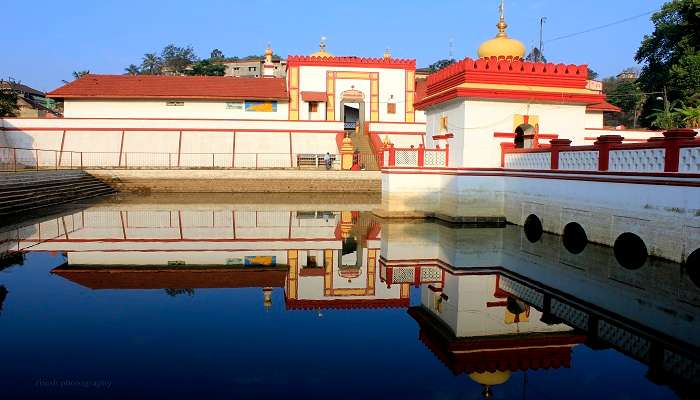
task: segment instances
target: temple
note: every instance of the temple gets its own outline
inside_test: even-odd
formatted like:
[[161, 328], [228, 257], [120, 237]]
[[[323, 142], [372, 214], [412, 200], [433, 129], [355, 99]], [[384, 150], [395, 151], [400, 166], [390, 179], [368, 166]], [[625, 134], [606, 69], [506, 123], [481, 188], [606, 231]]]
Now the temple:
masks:
[[[426, 77], [416, 72], [416, 60], [395, 58], [388, 50], [379, 58], [332, 55], [323, 37], [317, 51], [308, 55], [289, 55], [285, 77], [275, 76], [271, 47], [267, 47], [261, 77], [110, 75], [90, 74], [49, 92], [48, 96], [64, 103], [64, 117], [48, 124], [38, 119], [3, 119], [0, 140], [5, 146], [91, 153], [118, 153], [118, 157], [86, 155], [89, 167], [125, 167], [124, 153], [143, 151], [178, 154], [167, 166], [205, 166], [198, 160], [182, 160], [190, 153], [230, 153], [230, 159], [207, 161], [215, 167], [250, 167], [247, 154], [262, 154], [261, 159], [275, 160], [254, 166], [295, 167], [301, 164], [298, 154], [341, 154], [343, 145], [372, 159], [361, 166], [370, 170], [393, 164], [382, 154], [387, 148], [427, 149], [425, 164], [440, 167], [499, 167], [502, 149], [539, 147], [564, 136], [575, 144], [592, 144], [600, 134], [621, 132], [604, 128], [603, 113], [620, 111], [606, 101], [601, 82], [588, 79], [588, 66], [524, 61], [525, 45], [508, 35], [503, 4], [495, 36], [478, 47], [477, 58], [466, 58]], [[643, 141], [652, 134], [647, 131], [624, 131], [625, 141]], [[139, 166], [160, 166], [161, 161], [137, 160]], [[351, 164], [336, 167], [351, 169]]]

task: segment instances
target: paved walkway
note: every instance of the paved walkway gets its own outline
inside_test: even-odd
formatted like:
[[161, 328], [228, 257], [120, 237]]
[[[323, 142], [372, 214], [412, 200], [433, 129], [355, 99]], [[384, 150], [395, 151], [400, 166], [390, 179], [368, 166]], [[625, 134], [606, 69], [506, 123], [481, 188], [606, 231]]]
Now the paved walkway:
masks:
[[377, 193], [381, 192], [381, 171], [341, 171], [309, 170], [147, 170], [108, 170], [100, 169], [86, 171], [122, 191], [178, 192], [215, 193], [309, 193]]

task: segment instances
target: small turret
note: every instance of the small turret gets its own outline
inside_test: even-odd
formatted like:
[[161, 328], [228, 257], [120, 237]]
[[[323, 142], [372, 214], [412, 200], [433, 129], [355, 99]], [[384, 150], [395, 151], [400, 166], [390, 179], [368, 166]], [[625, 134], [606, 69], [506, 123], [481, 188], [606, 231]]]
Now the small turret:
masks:
[[268, 43], [265, 53], [265, 60], [263, 66], [263, 77], [274, 77], [274, 70], [275, 68], [272, 59], [273, 52], [270, 44]]

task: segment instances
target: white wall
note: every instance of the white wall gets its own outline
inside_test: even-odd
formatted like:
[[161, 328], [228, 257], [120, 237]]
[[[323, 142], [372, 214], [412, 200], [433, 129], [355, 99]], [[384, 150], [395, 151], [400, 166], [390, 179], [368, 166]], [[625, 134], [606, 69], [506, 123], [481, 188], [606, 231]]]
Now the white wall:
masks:
[[599, 128], [599, 129], [604, 127], [604, 113], [601, 111], [587, 111], [585, 115], [585, 128]]
[[449, 154], [449, 167], [460, 167], [468, 164], [470, 165], [480, 161], [476, 160], [470, 164], [471, 161], [465, 161], [465, 156], [464, 152], [465, 144], [468, 146], [473, 146], [473, 132], [464, 130], [467, 125], [467, 117], [465, 112], [464, 103], [461, 101], [453, 101], [431, 107], [426, 113], [426, 118], [427, 124], [425, 140], [426, 148], [435, 148], [438, 143], [431, 138], [440, 134], [440, 118], [444, 116], [448, 117], [448, 132], [454, 134], [454, 138], [449, 140], [450, 149]]
[[[284, 120], [288, 119], [288, 102], [277, 101], [277, 112], [247, 112], [243, 110], [227, 109], [227, 103], [236, 101], [179, 100], [175, 99], [151, 100], [134, 100], [130, 99], [116, 100], [80, 100], [66, 99], [64, 103], [64, 117], [69, 118], [195, 118], [204, 119], [208, 118], [223, 119], [267, 119]], [[184, 106], [167, 106], [166, 102], [175, 100], [184, 101]], [[239, 101], [243, 108], [245, 102]]]
[[[346, 71], [377, 72], [379, 76], [379, 121], [405, 121], [405, 112], [406, 70], [398, 68], [368, 68], [344, 67], [301, 66], [299, 70], [299, 89], [300, 119], [309, 113], [304, 114], [304, 106], [308, 107], [306, 103], [301, 101], [301, 91], [326, 92], [326, 71]], [[365, 95], [366, 122], [370, 120], [370, 81], [365, 79], [336, 79], [335, 100], [336, 120], [340, 118], [340, 96], [343, 91], [348, 90], [354, 85], [355, 89], [362, 91]], [[397, 104], [395, 114], [387, 114], [387, 102], [392, 94]]]

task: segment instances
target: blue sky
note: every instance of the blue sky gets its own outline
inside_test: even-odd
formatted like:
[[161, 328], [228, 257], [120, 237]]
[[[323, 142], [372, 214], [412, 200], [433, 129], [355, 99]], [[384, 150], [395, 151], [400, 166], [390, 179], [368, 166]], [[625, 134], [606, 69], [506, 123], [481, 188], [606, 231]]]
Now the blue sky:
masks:
[[[129, 63], [139, 64], [144, 53], [160, 51], [168, 43], [193, 46], [200, 57], [207, 57], [212, 48], [219, 48], [227, 55], [261, 54], [269, 41], [277, 54], [308, 54], [316, 50], [320, 35], [328, 36], [328, 50], [335, 55], [380, 56], [388, 46], [395, 57], [416, 59], [419, 67], [448, 56], [451, 37], [455, 58], [474, 57], [479, 44], [496, 33], [498, 0], [431, 0], [275, 1], [202, 0], [196, 1], [103, 0], [99, 1], [33, 1], [3, 0], [3, 34], [0, 40], [3, 55], [0, 61], [0, 78], [10, 77], [42, 90], [50, 90], [61, 85], [61, 79], [71, 79], [71, 71], [87, 69], [95, 73], [122, 73]], [[506, 0], [506, 14], [510, 35], [524, 42], [528, 48], [538, 43], [539, 16], [546, 16], [545, 39], [577, 32], [660, 8], [664, 0], [594, 0], [584, 1], [544, 0]], [[545, 54], [550, 61], [589, 65], [604, 76], [615, 74], [624, 68], [635, 65], [633, 56], [644, 35], [653, 31], [648, 15], [622, 24], [545, 45]]]

